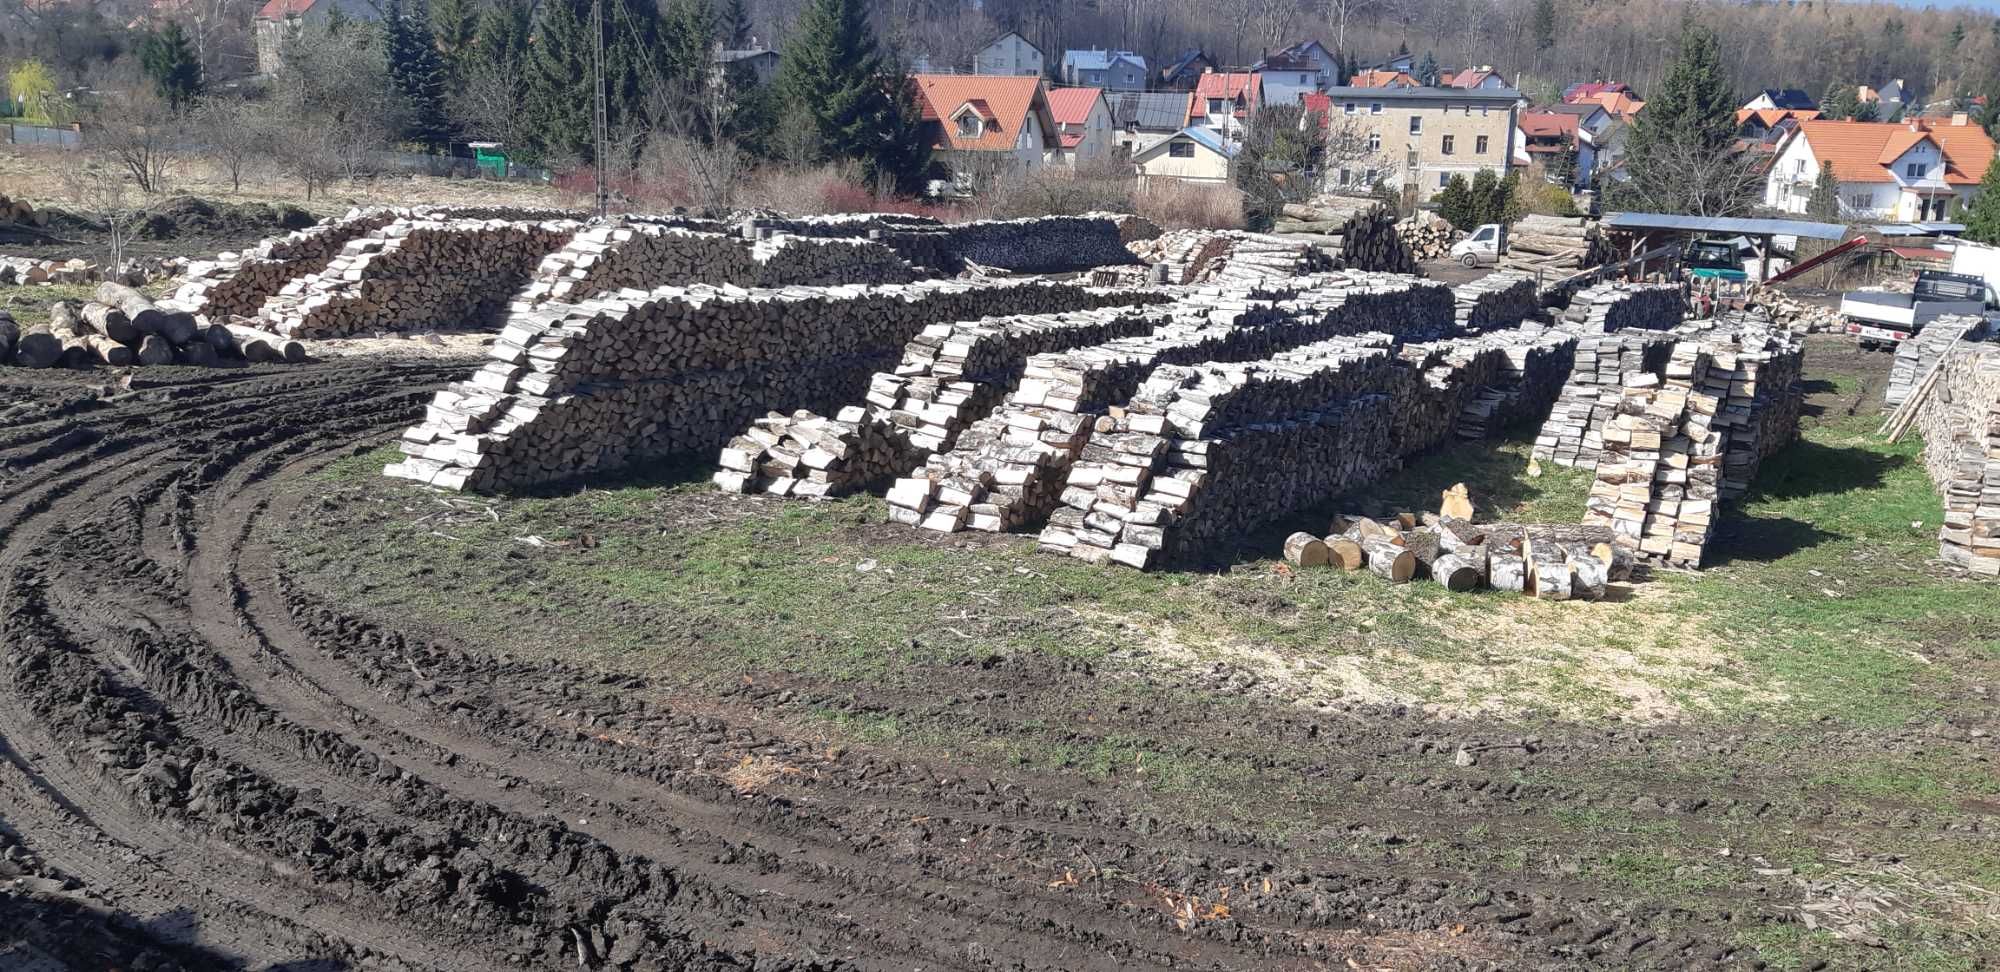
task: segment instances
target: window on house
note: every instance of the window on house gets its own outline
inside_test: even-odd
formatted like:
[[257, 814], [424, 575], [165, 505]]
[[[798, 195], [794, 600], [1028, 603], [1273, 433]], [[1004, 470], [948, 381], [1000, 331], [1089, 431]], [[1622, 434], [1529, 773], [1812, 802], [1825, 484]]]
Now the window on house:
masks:
[[1169, 156], [1176, 158], [1192, 158], [1194, 154], [1194, 145], [1191, 141], [1177, 140], [1169, 144]]
[[1865, 210], [1869, 208], [1870, 196], [1865, 193], [1850, 194], [1845, 203], [1853, 210]]
[[1409, 134], [1414, 135], [1420, 135], [1422, 131], [1422, 116], [1414, 115], [1409, 118]]
[[1806, 167], [1806, 160], [1802, 158], [1794, 159], [1795, 174], [1804, 174]]
[[1352, 181], [1352, 173], [1350, 169], [1344, 168], [1340, 168], [1338, 175], [1338, 185], [1344, 187], [1349, 186]]
[[1368, 149], [1370, 153], [1380, 152], [1381, 146], [1381, 136], [1379, 132], [1373, 132], [1369, 134], [1368, 143]]
[[1229, 103], [1227, 99], [1219, 98], [1210, 98], [1208, 101], [1208, 113], [1213, 114], [1223, 114], [1229, 112]]
[[1371, 186], [1375, 184], [1379, 178], [1379, 171], [1374, 168], [1368, 168], [1365, 173], [1365, 184]]
[[959, 137], [972, 138], [980, 137], [983, 122], [979, 116], [970, 112], [958, 116], [957, 125]]
[[1488, 151], [1489, 145], [1489, 136], [1482, 135], [1476, 137], [1475, 146], [1475, 154], [1485, 155]]
[[1455, 138], [1451, 135], [1444, 135], [1442, 138], [1442, 153], [1446, 155], [1454, 154], [1455, 144]]
[[1927, 164], [1920, 162], [1906, 163], [1906, 177], [1910, 179], [1920, 179], [1924, 177], [1927, 171]]
[[1450, 174], [1446, 172], [1439, 172], [1437, 179], [1437, 186], [1441, 189], [1447, 186], [1450, 178]]
[[1351, 102], [1347, 102], [1342, 104], [1343, 114], [1352, 115], [1356, 113], [1358, 108], [1357, 104]]
[[1380, 102], [1373, 102], [1370, 106], [1370, 115], [1380, 115], [1383, 111], [1383, 104]]
[[1414, 146], [1407, 150], [1406, 157], [1406, 165], [1414, 170], [1419, 164], [1418, 151]]

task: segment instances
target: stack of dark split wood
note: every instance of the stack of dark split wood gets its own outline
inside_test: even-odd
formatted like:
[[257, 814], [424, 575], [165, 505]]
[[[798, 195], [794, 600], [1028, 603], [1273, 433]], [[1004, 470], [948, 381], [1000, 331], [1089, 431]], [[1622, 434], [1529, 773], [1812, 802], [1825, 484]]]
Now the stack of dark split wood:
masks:
[[1416, 214], [1398, 221], [1396, 225], [1398, 235], [1415, 261], [1426, 261], [1448, 257], [1451, 248], [1462, 235], [1452, 228], [1451, 224], [1441, 216], [1427, 210], [1419, 210]]
[[1936, 319], [1912, 337], [1898, 344], [1885, 392], [1884, 406], [1891, 409], [1901, 407], [1921, 383], [1935, 370], [1938, 360], [1960, 341], [1981, 341], [1996, 329], [1979, 317], [1960, 315], [1948, 315]]
[[1128, 302], [1133, 296], [1034, 281], [993, 285], [931, 280], [909, 286], [759, 289], [699, 286], [595, 298], [577, 304], [549, 303], [511, 318], [489, 352], [491, 360], [470, 378], [437, 394], [423, 423], [406, 431], [401, 445], [409, 458], [384, 472], [452, 489], [504, 490], [616, 467], [633, 460], [717, 449], [761, 414], [802, 408], [826, 414], [863, 398], [873, 373], [892, 368], [906, 343], [935, 321], [1082, 309]]
[[1600, 266], [1617, 256], [1601, 235], [1597, 222], [1583, 217], [1555, 217], [1530, 214], [1513, 223], [1507, 235], [1507, 249], [1499, 264], [1502, 269], [1551, 272], [1559, 274]]
[[763, 232], [828, 239], [865, 239], [872, 234], [910, 229], [941, 228], [946, 224], [932, 217], [893, 213], [850, 213], [798, 216], [766, 210], [743, 210], [735, 213], [725, 222], [716, 226], [689, 227], [718, 232], [727, 232], [753, 239]]
[[302, 361], [306, 357], [298, 343], [239, 325], [211, 324], [187, 312], [157, 304], [130, 287], [108, 281], [99, 285], [95, 300], [83, 303], [63, 301], [50, 305], [48, 322], [22, 332], [10, 316], [0, 323], [0, 362], [31, 368], [183, 364], [210, 367], [228, 358], [246, 358], [252, 361]]
[[[1332, 270], [1337, 264], [1321, 246], [1310, 242], [1236, 231], [1189, 230], [1173, 232], [1132, 244], [1130, 250], [1148, 266], [1166, 265], [1165, 284], [1215, 283], [1238, 288]], [[1124, 272], [1121, 278], [1133, 284], [1147, 282], [1148, 272], [1133, 268]]]
[[1380, 201], [1369, 197], [1322, 195], [1304, 204], [1287, 204], [1271, 229], [1280, 234], [1300, 234], [1323, 247], [1340, 268], [1414, 274], [1417, 261], [1400, 235], [1394, 211]]
[[1541, 310], [1539, 297], [1534, 279], [1524, 274], [1501, 271], [1452, 288], [1456, 305], [1456, 334], [1471, 334], [1520, 326], [1523, 322], [1538, 316]]
[[1495, 383], [1480, 389], [1459, 415], [1456, 434], [1462, 439], [1473, 440], [1491, 437], [1526, 421], [1547, 416], [1573, 369], [1578, 339], [1573, 333], [1530, 323], [1518, 329], [1493, 332], [1469, 340], [1499, 349], [1506, 362]]
[[762, 287], [905, 283], [916, 279], [919, 274], [888, 247], [865, 240], [784, 236], [750, 242], [739, 235], [700, 232], [672, 225], [617, 221], [585, 227], [560, 249], [543, 258], [529, 282], [514, 299], [514, 311], [548, 301], [573, 302], [620, 289], [646, 289], [702, 283]]
[[564, 245], [581, 225], [571, 221], [525, 222], [415, 219], [394, 221], [371, 233], [349, 241], [324, 269], [288, 283], [262, 306], [258, 318], [268, 330], [294, 337], [331, 337], [376, 331], [400, 331], [480, 325], [490, 322], [506, 307], [508, 298], [525, 283], [543, 257]]
[[199, 261], [189, 266], [182, 285], [163, 303], [216, 320], [256, 316], [266, 301], [294, 280], [322, 270], [350, 241], [376, 231], [395, 220], [417, 216], [417, 211], [385, 208], [352, 210], [343, 217], [327, 220], [308, 228], [260, 241], [255, 247], [240, 253], [224, 252], [212, 261]]
[[931, 457], [917, 474], [899, 481], [890, 494], [892, 519], [946, 532], [962, 529], [1005, 530], [1035, 522], [1056, 507], [1066, 469], [1090, 439], [1104, 413], [1133, 394], [1146, 374], [1159, 365], [1254, 360], [1287, 348], [1336, 336], [1381, 331], [1399, 336], [1432, 336], [1448, 330], [1452, 306], [1447, 288], [1404, 276], [1349, 273], [1323, 276], [1292, 299], [1270, 304], [1238, 295], [1196, 294], [1170, 307], [1177, 321], [1148, 335], [1028, 360], [1022, 381], [1002, 406], [964, 432], [952, 452]]
[[1617, 408], [1601, 432], [1603, 451], [1586, 505], [1585, 524], [1610, 527], [1622, 545], [1646, 562], [1698, 569], [1717, 514], [1725, 436], [1712, 422], [1722, 404], [1716, 397], [1694, 389], [1706, 386], [1710, 358], [1703, 346], [1686, 341], [1675, 345], [1664, 378], [1639, 373], [1627, 377]]
[[[1939, 534], [1941, 559], [1984, 577], [2000, 577], [2000, 346], [1983, 341], [1954, 343], [1944, 355], [1931, 386], [1914, 405], [1914, 426], [1923, 435], [1925, 465], [1943, 498], [1944, 520]], [[1921, 333], [1929, 334], [1946, 325], [1936, 320]]]
[[1659, 331], [1637, 330], [1606, 334], [1582, 334], [1573, 355], [1573, 367], [1536, 439], [1532, 454], [1535, 459], [1573, 467], [1594, 468], [1602, 452], [1601, 430], [1621, 401], [1626, 377], [1637, 374], [1662, 375], [1672, 343], [1671, 335]]
[[1685, 317], [1685, 299], [1680, 285], [1671, 284], [1604, 283], [1576, 292], [1560, 316], [1558, 324], [1579, 333], [1598, 334], [1630, 329], [1669, 330], [1679, 325]]
[[1137, 263], [1124, 241], [1130, 229], [1130, 220], [1114, 214], [1091, 213], [1074, 216], [1050, 216], [1008, 220], [976, 221], [932, 227], [915, 226], [881, 230], [872, 236], [896, 250], [909, 263], [942, 273], [957, 274], [971, 265], [1014, 273], [1058, 273], [1086, 271], [1099, 266]]
[[1410, 516], [1386, 523], [1359, 516], [1338, 516], [1324, 538], [1303, 532], [1291, 534], [1283, 547], [1286, 561], [1301, 566], [1325, 565], [1346, 570], [1366, 569], [1391, 583], [1427, 579], [1459, 593], [1486, 587], [1548, 600], [1601, 600], [1609, 583], [1630, 579], [1634, 561], [1629, 551], [1614, 543], [1611, 531], [1604, 527], [1506, 523], [1477, 524], [1449, 516], [1426, 516], [1422, 525], [1414, 525]]
[[806, 411], [760, 419], [723, 449], [715, 482], [725, 491], [767, 493], [811, 498], [844, 494], [889, 477], [907, 474], [932, 454], [953, 448], [965, 427], [988, 414], [1020, 376], [1029, 355], [1103, 342], [1112, 338], [1146, 333], [1172, 318], [1167, 311], [1138, 306], [994, 318], [931, 325], [907, 344], [896, 369], [873, 374], [863, 405], [848, 405], [831, 420]]

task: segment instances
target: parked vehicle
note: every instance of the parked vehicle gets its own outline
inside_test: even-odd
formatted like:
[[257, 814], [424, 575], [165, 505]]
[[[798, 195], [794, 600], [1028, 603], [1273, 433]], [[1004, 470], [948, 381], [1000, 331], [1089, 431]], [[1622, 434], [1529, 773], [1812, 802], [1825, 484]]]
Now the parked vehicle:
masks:
[[1918, 274], [1912, 294], [1875, 291], [1851, 291], [1843, 294], [1839, 310], [1847, 322], [1847, 332], [1855, 336], [1861, 349], [1892, 349], [1900, 342], [1921, 331], [1923, 327], [1940, 316], [1982, 313], [1988, 305], [1987, 281], [1979, 275], [1926, 270]]
[[1479, 226], [1466, 239], [1454, 244], [1449, 252], [1450, 258], [1468, 268], [1497, 264], [1504, 247], [1504, 228], [1501, 224], [1491, 223]]
[[1741, 284], [1749, 279], [1744, 269], [1735, 244], [1726, 240], [1704, 239], [1692, 243], [1685, 252], [1684, 262], [1691, 276], [1698, 280], [1715, 280]]

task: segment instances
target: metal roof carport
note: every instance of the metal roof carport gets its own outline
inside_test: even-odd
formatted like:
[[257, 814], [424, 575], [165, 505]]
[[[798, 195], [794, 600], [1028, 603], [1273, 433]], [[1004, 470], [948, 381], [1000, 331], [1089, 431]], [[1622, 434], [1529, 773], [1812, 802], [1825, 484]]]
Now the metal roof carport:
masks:
[[1614, 212], [1603, 217], [1602, 224], [1607, 228], [1635, 233], [1634, 253], [1649, 247], [1654, 236], [1667, 234], [1684, 235], [1700, 234], [1738, 235], [1751, 238], [1759, 257], [1759, 283], [1769, 278], [1769, 252], [1772, 237], [1783, 236], [1839, 241], [1849, 232], [1846, 225], [1802, 220], [1696, 216], [1635, 212]]

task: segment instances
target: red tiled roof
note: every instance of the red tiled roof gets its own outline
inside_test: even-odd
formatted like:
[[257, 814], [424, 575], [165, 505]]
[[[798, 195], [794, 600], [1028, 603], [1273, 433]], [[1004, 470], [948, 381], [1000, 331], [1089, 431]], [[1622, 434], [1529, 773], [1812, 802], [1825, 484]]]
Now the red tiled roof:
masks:
[[256, 18], [273, 21], [285, 19], [285, 17], [302, 15], [311, 9], [316, 0], [268, 0], [258, 11]]
[[1571, 114], [1540, 111], [1526, 111], [1520, 113], [1518, 122], [1523, 134], [1531, 136], [1550, 136], [1573, 137], [1578, 129], [1579, 117]]
[[1080, 125], [1085, 124], [1092, 109], [1102, 97], [1102, 89], [1085, 87], [1052, 88], [1047, 94], [1047, 99], [1055, 122], [1059, 125]]
[[1759, 122], [1760, 126], [1767, 129], [1776, 127], [1779, 123], [1788, 118], [1804, 121], [1819, 117], [1820, 111], [1807, 109], [1786, 109], [1770, 108], [1768, 109], [1739, 109], [1736, 113], [1736, 120], [1739, 127], [1754, 117]]
[[[1029, 76], [1002, 76], [921, 74], [912, 76], [922, 110], [923, 121], [938, 125], [934, 148], [977, 151], [1013, 151], [1030, 112], [1036, 112], [1041, 121], [1045, 143], [1056, 134], [1039, 78]], [[951, 119], [969, 104], [988, 120], [977, 138], [961, 137]]]
[[1952, 125], [1949, 120], [1920, 120], [1910, 123], [1882, 123], [1816, 120], [1801, 122], [1800, 133], [1819, 162], [1832, 164], [1834, 177], [1841, 182], [1878, 183], [1895, 181], [1889, 166], [1909, 148], [1928, 138], [1940, 147], [1946, 164], [1945, 183], [1957, 185], [1978, 184], [1995, 156], [1994, 142], [1975, 124]]
[[1350, 86], [1379, 88], [1396, 87], [1418, 87], [1416, 80], [1406, 72], [1369, 69], [1353, 75], [1350, 81]]
[[1481, 83], [1487, 77], [1497, 75], [1494, 70], [1483, 68], [1468, 68], [1459, 72], [1447, 74], [1440, 79], [1441, 85], [1448, 87], [1470, 89]]
[[1063, 132], [1060, 137], [1062, 147], [1066, 150], [1072, 150], [1080, 146], [1084, 138], [1084, 134], [1080, 132]]
[[1189, 105], [1189, 120], [1193, 121], [1206, 115], [1206, 101], [1212, 98], [1235, 99], [1240, 96], [1244, 103], [1236, 107], [1234, 114], [1239, 117], [1245, 114], [1245, 106], [1256, 106], [1258, 87], [1254, 82], [1255, 75], [1248, 73], [1226, 73], [1210, 72], [1201, 76]]

